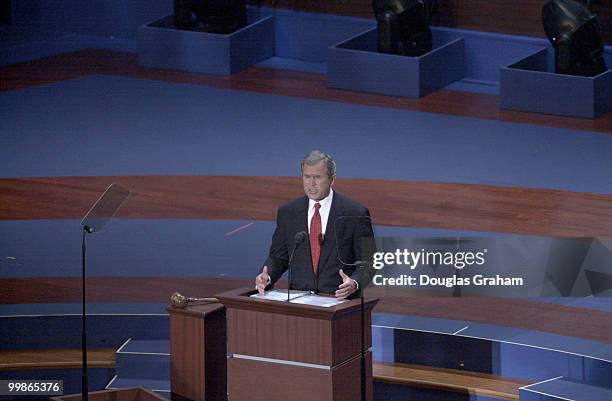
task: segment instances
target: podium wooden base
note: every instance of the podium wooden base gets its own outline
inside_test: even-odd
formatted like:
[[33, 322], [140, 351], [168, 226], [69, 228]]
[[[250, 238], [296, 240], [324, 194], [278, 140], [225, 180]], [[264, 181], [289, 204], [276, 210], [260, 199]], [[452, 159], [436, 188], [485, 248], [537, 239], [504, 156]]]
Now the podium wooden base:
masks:
[[[228, 399], [232, 401], [278, 401], [282, 400], [301, 401], [356, 401], [361, 399], [361, 359], [362, 341], [361, 337], [362, 317], [360, 300], [347, 301], [331, 307], [324, 307], [299, 303], [268, 300], [249, 297], [255, 292], [251, 289], [237, 289], [216, 296], [227, 307]], [[364, 301], [363, 318], [364, 331], [363, 350], [371, 347], [371, 311], [378, 300], [370, 299]], [[372, 372], [372, 355], [366, 352], [366, 400], [371, 401], [373, 397]]]
[[186, 309], [168, 308], [170, 316], [171, 356], [171, 390], [173, 399], [199, 401], [223, 401], [227, 400], [226, 377], [226, 325], [225, 308], [220, 304], [189, 305]]
[[[232, 401], [274, 401], [278, 400], [305, 401], [355, 401], [361, 399], [361, 390], [360, 381], [355, 379], [360, 378], [360, 356], [338, 366], [329, 368], [321, 367], [312, 367], [299, 365], [233, 357], [228, 359], [228, 385]], [[372, 356], [370, 351], [366, 353], [366, 377], [372, 378]], [[372, 401], [372, 380], [366, 380], [366, 386], [367, 401]]]

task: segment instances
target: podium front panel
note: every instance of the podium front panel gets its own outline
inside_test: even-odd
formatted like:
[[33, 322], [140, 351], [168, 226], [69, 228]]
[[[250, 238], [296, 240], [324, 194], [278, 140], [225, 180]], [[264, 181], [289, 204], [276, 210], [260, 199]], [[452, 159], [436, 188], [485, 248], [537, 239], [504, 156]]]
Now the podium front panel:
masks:
[[[294, 365], [290, 364], [232, 357], [228, 358], [228, 388], [231, 401], [325, 401], [355, 401], [361, 399], [360, 370], [360, 357], [358, 356], [336, 367], [311, 367], [298, 364]], [[366, 352], [366, 401], [372, 401], [372, 357], [371, 352]]]
[[[347, 314], [335, 317], [331, 320], [321, 319], [276, 313], [262, 312], [238, 309], [228, 309], [228, 354], [238, 354], [321, 365], [334, 366], [344, 362], [360, 353], [361, 345], [361, 319], [359, 314]], [[367, 313], [365, 323], [366, 330], [365, 345], [366, 350], [371, 346], [371, 315]]]
[[332, 342], [331, 321], [300, 317], [289, 315], [275, 314], [242, 310], [230, 309], [228, 313], [228, 354], [239, 354], [322, 365], [332, 365]]
[[[319, 306], [260, 299], [248, 297], [256, 292], [249, 288], [232, 290], [217, 296], [227, 309], [228, 349], [228, 392], [230, 401], [353, 401], [361, 399], [361, 339], [362, 317], [360, 300], [352, 300], [328, 308]], [[371, 312], [378, 299], [369, 299], [363, 303], [365, 333], [364, 340], [365, 348], [369, 349], [371, 345]], [[372, 401], [372, 384], [371, 353], [367, 351], [365, 378], [367, 400]]]

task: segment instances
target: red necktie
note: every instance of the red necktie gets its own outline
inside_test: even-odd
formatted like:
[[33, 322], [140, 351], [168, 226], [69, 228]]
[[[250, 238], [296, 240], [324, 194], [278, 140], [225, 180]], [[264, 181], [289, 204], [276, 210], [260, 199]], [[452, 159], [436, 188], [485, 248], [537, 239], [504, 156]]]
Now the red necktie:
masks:
[[310, 233], [309, 235], [311, 252], [313, 268], [315, 275], [317, 272], [321, 249], [322, 237], [322, 228], [321, 217], [319, 211], [321, 205], [317, 202], [314, 207], [315, 207], [315, 211], [311, 220], [310, 227]]

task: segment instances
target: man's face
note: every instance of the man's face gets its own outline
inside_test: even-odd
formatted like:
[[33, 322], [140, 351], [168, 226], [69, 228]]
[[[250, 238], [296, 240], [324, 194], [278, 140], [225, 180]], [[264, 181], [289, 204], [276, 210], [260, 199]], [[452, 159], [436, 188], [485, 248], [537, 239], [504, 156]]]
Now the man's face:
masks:
[[310, 165], [304, 164], [302, 174], [304, 191], [307, 197], [313, 200], [318, 201], [324, 199], [329, 193], [335, 178], [335, 176], [329, 177], [326, 164], [322, 161], [314, 165]]

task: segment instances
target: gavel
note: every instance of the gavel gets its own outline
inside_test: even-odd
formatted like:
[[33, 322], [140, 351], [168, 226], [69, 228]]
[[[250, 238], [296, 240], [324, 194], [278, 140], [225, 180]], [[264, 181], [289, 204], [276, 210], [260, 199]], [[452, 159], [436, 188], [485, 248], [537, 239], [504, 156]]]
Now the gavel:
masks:
[[203, 298], [199, 298], [187, 297], [175, 291], [170, 298], [170, 302], [172, 306], [179, 309], [183, 309], [187, 307], [189, 303], [195, 302], [202, 303], [215, 303], [219, 302], [217, 298], [209, 298], [211, 297]]

